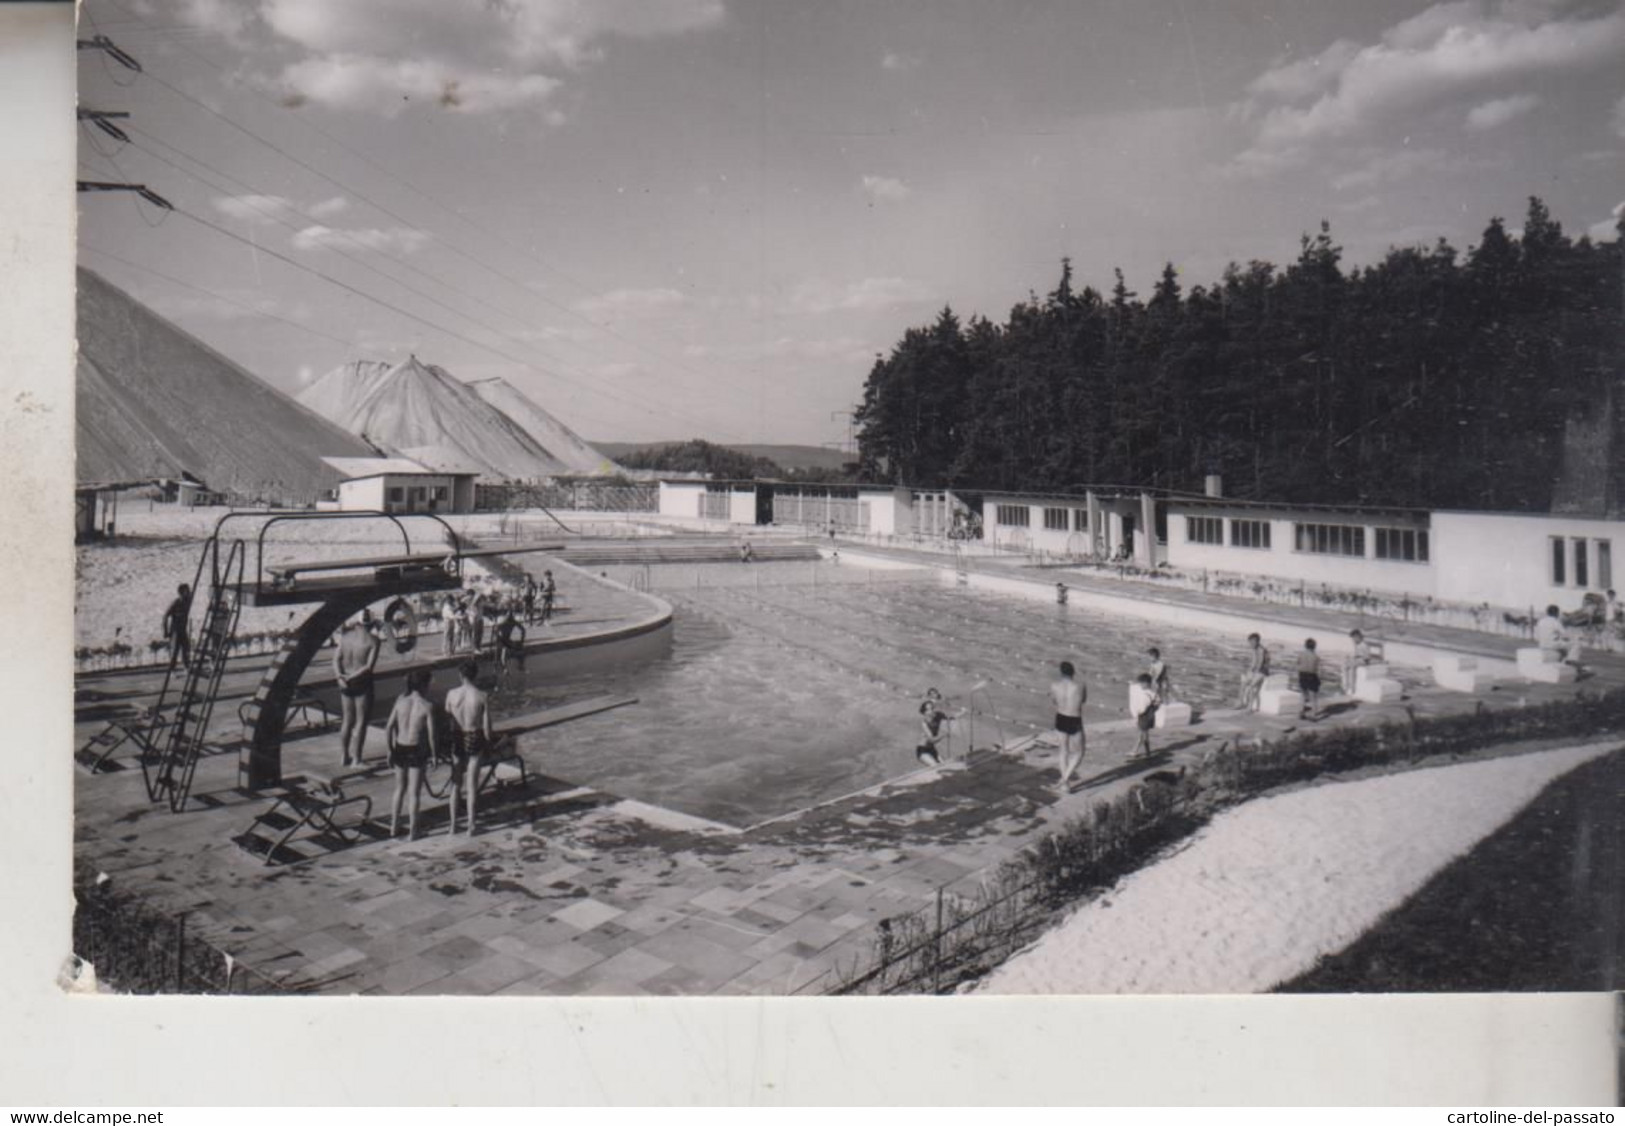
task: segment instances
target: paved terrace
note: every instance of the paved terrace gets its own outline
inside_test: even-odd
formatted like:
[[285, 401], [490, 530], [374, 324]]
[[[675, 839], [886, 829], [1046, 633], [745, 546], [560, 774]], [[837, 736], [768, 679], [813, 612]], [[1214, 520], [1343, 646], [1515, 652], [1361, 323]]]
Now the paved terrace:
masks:
[[[177, 815], [146, 803], [138, 770], [78, 779], [76, 849], [82, 860], [169, 910], [189, 912], [189, 930], [292, 987], [379, 994], [775, 994], [818, 990], [869, 950], [877, 920], [928, 906], [938, 890], [969, 892], [989, 869], [1150, 770], [1195, 760], [1226, 738], [1278, 738], [1299, 722], [1215, 710], [1190, 729], [1157, 733], [1161, 756], [1146, 765], [1124, 761], [1135, 737], [1125, 722], [1091, 726], [1083, 789], [1066, 798], [1054, 794], [1056, 748], [1040, 739], [906, 776], [858, 794], [740, 831], [548, 777], [545, 751], [530, 756], [534, 786], [487, 804], [479, 836], [448, 838], [443, 804], [427, 803], [426, 837], [416, 843], [372, 841], [283, 867], [268, 867], [229, 843], [270, 800], [235, 791], [235, 754], [222, 754], [201, 762], [194, 790], [211, 804]], [[1406, 703], [1377, 706], [1332, 695], [1326, 727], [1402, 718], [1407, 703], [1421, 716], [1573, 697], [1576, 687], [1512, 685], [1478, 699], [1423, 686], [1426, 676], [1411, 672]], [[285, 750], [289, 773], [338, 760], [336, 738], [328, 734], [290, 741]], [[1604, 655], [1586, 689], [1625, 684], [1625, 660]], [[358, 787], [386, 817], [390, 779], [380, 775]], [[1353, 619], [1314, 609], [1306, 623], [1317, 629], [1348, 629]], [[1235, 610], [1291, 618], [1299, 613], [1248, 601]], [[1114, 594], [1132, 588], [1097, 578]]]

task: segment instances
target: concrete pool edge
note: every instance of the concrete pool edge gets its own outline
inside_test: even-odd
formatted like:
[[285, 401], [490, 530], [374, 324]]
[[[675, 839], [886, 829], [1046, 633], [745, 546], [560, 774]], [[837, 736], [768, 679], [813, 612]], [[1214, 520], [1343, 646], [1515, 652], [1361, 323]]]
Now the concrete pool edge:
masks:
[[[1139, 620], [1229, 634], [1258, 632], [1265, 641], [1296, 647], [1315, 625], [1241, 611], [1207, 609], [1135, 594], [1111, 594], [1071, 586], [1068, 591], [1068, 604]], [[995, 574], [976, 568], [959, 569], [928, 558], [912, 561], [855, 548], [841, 552], [820, 546], [820, 554], [827, 559], [836, 554], [859, 565], [884, 570], [933, 570], [942, 584], [1009, 594], [1037, 601], [1054, 602], [1055, 584], [1046, 580]], [[1429, 669], [1436, 657], [1470, 656], [1480, 658], [1480, 667], [1508, 680], [1517, 676], [1516, 662], [1509, 657], [1495, 652], [1493, 646], [1470, 647], [1406, 640], [1382, 639], [1389, 663]], [[1322, 656], [1344, 657], [1353, 650], [1346, 631], [1322, 632], [1317, 639]], [[1371, 628], [1372, 639], [1378, 639], [1378, 630]]]

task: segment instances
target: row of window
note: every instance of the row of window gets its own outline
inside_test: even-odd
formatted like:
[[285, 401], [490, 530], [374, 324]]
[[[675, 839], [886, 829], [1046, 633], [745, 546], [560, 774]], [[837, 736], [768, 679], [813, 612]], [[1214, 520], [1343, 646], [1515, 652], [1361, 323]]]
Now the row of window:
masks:
[[[1294, 551], [1365, 558], [1366, 529], [1362, 526], [1334, 524], [1294, 523]], [[1428, 531], [1416, 529], [1379, 527], [1373, 530], [1376, 559], [1421, 562], [1429, 561]], [[1229, 519], [1229, 545], [1233, 547], [1267, 550], [1271, 548], [1271, 523], [1261, 520]], [[1186, 541], [1190, 543], [1221, 546], [1225, 544], [1225, 519], [1220, 517], [1186, 516]]]
[[449, 499], [448, 486], [390, 486], [388, 492], [389, 503], [405, 503], [408, 490], [414, 503], [431, 503], [444, 502]]
[[[1087, 531], [1087, 509], [1077, 509], [1062, 507], [1044, 507], [1043, 512], [1043, 525], [1046, 530], [1057, 531]], [[998, 504], [995, 508], [995, 518], [998, 525], [1008, 527], [1030, 527], [1031, 509], [1028, 505]]]
[[[1551, 550], [1551, 581], [1554, 586], [1572, 586], [1580, 588], [1610, 589], [1613, 585], [1611, 553], [1611, 541], [1606, 539], [1587, 540], [1583, 537], [1552, 536], [1550, 540]], [[1595, 576], [1590, 572], [1593, 559], [1595, 563]]]

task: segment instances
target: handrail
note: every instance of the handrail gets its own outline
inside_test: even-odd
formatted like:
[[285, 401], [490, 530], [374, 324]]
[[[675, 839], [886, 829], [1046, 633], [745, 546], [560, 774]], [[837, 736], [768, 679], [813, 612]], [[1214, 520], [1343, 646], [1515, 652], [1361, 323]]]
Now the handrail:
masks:
[[[253, 518], [265, 520], [256, 538], [255, 591], [264, 587], [264, 546], [266, 534], [273, 525], [281, 522], [311, 520], [367, 519], [388, 519], [402, 536], [403, 553], [411, 553], [410, 536], [400, 518], [428, 518], [440, 525], [453, 550], [452, 557], [456, 564], [456, 572], [460, 575], [464, 547], [461, 539], [448, 523], [437, 514], [428, 512], [392, 513], [379, 510], [367, 510], [336, 512], [313, 512], [302, 510], [269, 510], [264, 512], [250, 511], [235, 511], [224, 514], [217, 520], [205, 552], [205, 558], [212, 552], [215, 565], [211, 570], [217, 581], [219, 575], [218, 558], [219, 542], [223, 528], [230, 520]], [[200, 559], [198, 578], [201, 579], [202, 563]]]

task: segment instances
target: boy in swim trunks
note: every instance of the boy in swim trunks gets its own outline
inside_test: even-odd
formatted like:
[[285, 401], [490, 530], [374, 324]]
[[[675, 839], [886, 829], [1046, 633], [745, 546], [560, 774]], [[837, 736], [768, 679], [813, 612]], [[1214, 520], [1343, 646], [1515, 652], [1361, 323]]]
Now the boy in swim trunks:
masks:
[[433, 705], [427, 697], [431, 676], [429, 669], [416, 669], [407, 675], [406, 691], [397, 701], [386, 724], [386, 741], [389, 747], [389, 761], [395, 776], [390, 823], [390, 837], [395, 838], [403, 797], [410, 790], [409, 817], [409, 840], [419, 839], [417, 827], [423, 771], [431, 755], [438, 754]]
[[341, 745], [344, 767], [361, 766], [369, 718], [374, 701], [374, 670], [381, 648], [380, 640], [370, 625], [370, 619], [346, 621], [332, 659], [332, 667], [339, 686], [341, 709]]
[[1254, 633], [1249, 635], [1248, 667], [1241, 677], [1241, 697], [1238, 707], [1250, 711], [1256, 711], [1259, 707], [1259, 693], [1269, 673], [1269, 654], [1267, 649], [1262, 646], [1260, 634]]
[[1171, 676], [1168, 665], [1163, 659], [1159, 648], [1151, 646], [1146, 653], [1151, 659], [1146, 673], [1151, 679], [1153, 689], [1160, 701], [1167, 701], [1173, 699], [1171, 688]]
[[513, 662], [522, 672], [524, 665], [524, 646], [526, 635], [524, 627], [517, 619], [514, 608], [510, 605], [494, 630], [498, 665], [504, 670]]
[[450, 818], [449, 836], [456, 833], [459, 792], [467, 789], [467, 835], [475, 834], [477, 800], [482, 757], [492, 749], [494, 742], [487, 694], [477, 687], [478, 664], [470, 659], [459, 667], [461, 683], [446, 696], [445, 708], [450, 718], [453, 767], [449, 802]]
[[1300, 691], [1303, 697], [1303, 707], [1300, 718], [1314, 720], [1320, 719], [1319, 694], [1321, 686], [1320, 671], [1320, 660], [1316, 651], [1316, 641], [1312, 638], [1305, 640], [1304, 649], [1297, 655], [1297, 671]]
[[1129, 706], [1131, 714], [1135, 720], [1138, 734], [1136, 743], [1128, 758], [1135, 759], [1151, 756], [1150, 733], [1155, 725], [1155, 713], [1160, 702], [1153, 686], [1153, 681], [1150, 673], [1141, 673], [1129, 688]]
[[190, 665], [190, 654], [189, 616], [192, 600], [192, 594], [189, 584], [183, 583], [177, 586], [177, 595], [166, 610], [163, 621], [163, 637], [170, 641], [171, 665], [178, 661], [183, 671]]
[[1069, 794], [1071, 776], [1081, 764], [1085, 753], [1085, 737], [1081, 720], [1081, 710], [1087, 698], [1087, 688], [1075, 679], [1075, 666], [1064, 660], [1059, 666], [1060, 677], [1051, 683], [1049, 691], [1055, 710], [1055, 728], [1061, 739], [1060, 775], [1056, 790], [1062, 794]]

